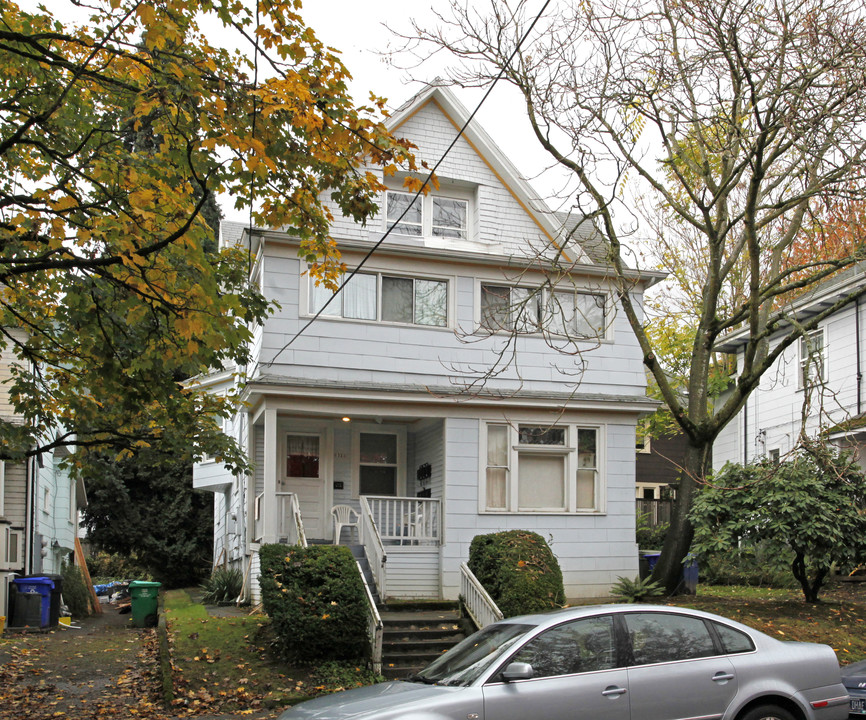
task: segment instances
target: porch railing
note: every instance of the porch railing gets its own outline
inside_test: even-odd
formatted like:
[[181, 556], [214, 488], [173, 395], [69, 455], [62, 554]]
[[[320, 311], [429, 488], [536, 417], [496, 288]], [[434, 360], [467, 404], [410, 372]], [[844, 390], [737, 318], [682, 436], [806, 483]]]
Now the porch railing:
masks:
[[366, 501], [372, 521], [378, 529], [381, 540], [386, 545], [392, 544], [403, 545], [439, 545], [441, 536], [441, 522], [440, 503], [439, 499], [417, 498], [401, 498], [378, 496], [361, 496], [362, 504]]
[[[276, 538], [292, 545], [296, 544], [306, 547], [307, 543], [298, 501], [296, 493], [277, 493], [275, 498], [277, 505], [277, 517]], [[254, 506], [255, 540], [259, 541], [263, 538], [264, 528], [264, 501], [265, 493], [261, 493], [256, 496]]]
[[387, 560], [387, 556], [378, 527], [372, 513], [367, 497], [361, 495], [360, 500], [361, 511], [360, 516], [360, 540], [363, 545], [368, 562], [370, 566], [380, 599], [384, 601], [387, 597], [386, 577], [385, 564]]
[[368, 634], [371, 644], [373, 671], [381, 675], [382, 663], [383, 635], [384, 627], [371, 592], [360, 564], [356, 562], [357, 567], [364, 587], [367, 604], [368, 626]]
[[503, 619], [504, 615], [490, 596], [469, 568], [465, 562], [460, 565], [461, 588], [460, 595], [467, 611], [477, 628], [480, 629], [492, 623]]

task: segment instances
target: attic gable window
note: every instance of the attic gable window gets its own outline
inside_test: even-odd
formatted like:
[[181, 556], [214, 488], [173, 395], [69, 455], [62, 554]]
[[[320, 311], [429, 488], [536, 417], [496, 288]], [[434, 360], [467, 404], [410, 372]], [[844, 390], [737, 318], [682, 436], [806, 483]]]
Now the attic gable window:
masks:
[[[468, 224], [469, 204], [467, 200], [440, 196], [431, 194], [417, 197], [413, 194], [396, 191], [386, 191], [386, 228], [391, 230], [392, 234], [414, 237], [430, 237], [449, 238], [465, 240], [468, 236]], [[400, 219], [405, 210], [406, 214]]]
[[543, 332], [570, 337], [589, 338], [605, 338], [608, 321], [605, 295], [595, 293], [553, 291], [486, 284], [482, 284], [480, 303], [482, 326], [492, 331], [506, 330], [524, 333]]

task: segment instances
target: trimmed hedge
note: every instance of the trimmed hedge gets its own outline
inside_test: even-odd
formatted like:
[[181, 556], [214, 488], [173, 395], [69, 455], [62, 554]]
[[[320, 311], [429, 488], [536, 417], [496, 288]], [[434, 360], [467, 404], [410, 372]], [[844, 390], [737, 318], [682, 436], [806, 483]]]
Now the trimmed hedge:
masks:
[[561, 607], [566, 602], [561, 570], [553, 553], [544, 538], [533, 532], [522, 530], [514, 530], [477, 536], [471, 541], [468, 564], [470, 569], [491, 596], [506, 617], [551, 610]]
[[367, 614], [365, 593], [355, 560], [346, 546], [315, 545], [306, 547], [271, 544], [260, 548], [261, 573], [260, 580], [264, 610], [270, 618], [280, 653], [288, 661], [358, 660], [368, 657], [370, 648], [367, 633]]

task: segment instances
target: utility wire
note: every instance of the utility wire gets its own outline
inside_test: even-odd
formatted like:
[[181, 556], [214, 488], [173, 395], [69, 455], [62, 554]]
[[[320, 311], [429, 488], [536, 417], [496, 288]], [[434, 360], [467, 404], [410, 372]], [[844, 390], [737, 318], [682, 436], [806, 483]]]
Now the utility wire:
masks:
[[263, 364], [264, 368], [272, 366], [280, 356], [284, 352], [313, 324], [380, 247], [391, 233], [392, 229], [398, 225], [430, 183], [436, 171], [454, 147], [485, 102], [496, 85], [501, 80], [512, 61], [547, 8], [552, 0], [545, 0], [544, 4], [522, 36], [481, 99], [437, 162], [429, 172], [421, 187], [416, 191], [412, 200], [403, 211], [357, 265], [342, 282], [334, 293], [306, 324], [279, 350], [269, 362]]

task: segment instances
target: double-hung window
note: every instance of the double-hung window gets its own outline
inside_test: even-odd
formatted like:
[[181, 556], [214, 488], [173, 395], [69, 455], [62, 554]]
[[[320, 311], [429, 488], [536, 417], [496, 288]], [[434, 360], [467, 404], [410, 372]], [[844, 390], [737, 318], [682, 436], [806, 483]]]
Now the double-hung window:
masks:
[[492, 423], [487, 425], [487, 460], [482, 508], [486, 512], [585, 512], [599, 511], [601, 503], [600, 473], [598, 448], [600, 428], [591, 428], [568, 425], [547, 426], [535, 424], [508, 424]]
[[388, 190], [386, 194], [386, 228], [391, 230], [392, 234], [414, 237], [435, 237], [460, 239], [465, 240], [468, 236], [468, 226], [469, 204], [467, 200], [430, 194], [416, 196], [411, 193]]
[[310, 312], [315, 313], [322, 309], [325, 316], [440, 327], [447, 327], [448, 317], [447, 309], [448, 281], [440, 280], [369, 273], [358, 273], [351, 278], [337, 297], [326, 306], [332, 295], [331, 291], [321, 285], [317, 286], [311, 281], [310, 290]]
[[823, 329], [818, 329], [807, 333], [799, 339], [799, 387], [803, 388], [819, 384], [827, 379], [826, 372], [826, 347]]
[[556, 335], [569, 337], [604, 338], [607, 324], [606, 296], [598, 293], [542, 290], [485, 283], [481, 285], [480, 310], [482, 326], [492, 331], [505, 330], [527, 333], [544, 331]]

